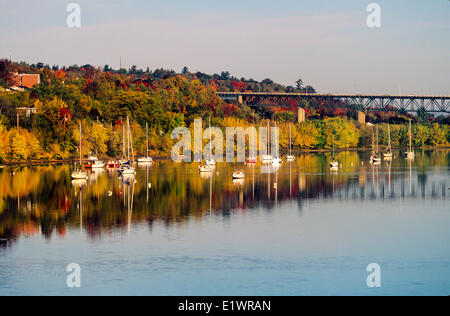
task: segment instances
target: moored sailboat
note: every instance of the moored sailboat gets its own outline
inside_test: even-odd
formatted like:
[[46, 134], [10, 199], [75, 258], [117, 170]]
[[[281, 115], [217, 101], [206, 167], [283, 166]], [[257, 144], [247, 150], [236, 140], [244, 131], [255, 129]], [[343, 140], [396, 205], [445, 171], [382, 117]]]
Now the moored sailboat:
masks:
[[410, 119], [409, 122], [409, 149], [406, 153], [405, 151], [405, 158], [410, 159], [414, 159], [415, 157], [415, 152], [413, 151], [412, 144], [412, 124]]
[[82, 162], [82, 136], [81, 127], [81, 123], [79, 124], [80, 142], [79, 146], [80, 158], [80, 169], [73, 172], [71, 176], [72, 176], [72, 179], [77, 180], [86, 180], [87, 178], [87, 173], [81, 170]]
[[138, 163], [143, 164], [149, 164], [153, 162], [153, 160], [149, 155], [149, 147], [148, 130], [148, 123], [146, 123], [146, 156], [138, 159]]
[[270, 124], [268, 121], [267, 128], [267, 150], [266, 154], [262, 155], [262, 157], [261, 158], [263, 163], [271, 163], [273, 158], [271, 154], [270, 153]]
[[128, 164], [123, 164], [119, 170], [119, 172], [123, 175], [133, 175], [135, 174], [135, 170], [131, 163], [130, 156], [130, 149], [131, 151], [131, 157], [134, 161], [134, 156], [132, 142], [132, 138], [129, 120], [128, 116], [127, 119], [127, 154]]
[[330, 169], [333, 171], [337, 171], [339, 167], [339, 163], [336, 159], [335, 154], [335, 145], [334, 134], [333, 137], [333, 144], [332, 161], [330, 163]]
[[234, 180], [235, 179], [244, 179], [245, 177], [245, 173], [241, 170], [237, 170], [235, 171], [234, 171], [232, 176]]
[[370, 163], [375, 164], [380, 164], [382, 159], [378, 151], [378, 125], [376, 128], [376, 136], [377, 142], [376, 140], [376, 145], [375, 147], [374, 140], [375, 137], [372, 133], [372, 154], [370, 158]]
[[292, 155], [292, 126], [290, 123], [289, 128], [289, 155], [287, 156], [287, 160], [289, 161], [293, 161], [295, 160], [295, 156]]
[[385, 160], [389, 160], [392, 159], [393, 155], [392, 152], [391, 139], [390, 126], [388, 123], [388, 146], [387, 151], [383, 153]]
[[[275, 152], [272, 160], [272, 164], [275, 165], [279, 165], [283, 163], [282, 159], [279, 156], [279, 148], [278, 137], [276, 137], [275, 142]], [[277, 127], [276, 122], [275, 121], [275, 131]]]
[[[213, 157], [212, 152], [212, 148], [210, 148], [209, 156], [207, 160], [206, 161], [206, 165], [211, 166], [215, 166], [216, 164], [216, 162], [214, 158]], [[209, 119], [209, 140], [212, 141], [212, 137], [211, 122], [211, 116]]]

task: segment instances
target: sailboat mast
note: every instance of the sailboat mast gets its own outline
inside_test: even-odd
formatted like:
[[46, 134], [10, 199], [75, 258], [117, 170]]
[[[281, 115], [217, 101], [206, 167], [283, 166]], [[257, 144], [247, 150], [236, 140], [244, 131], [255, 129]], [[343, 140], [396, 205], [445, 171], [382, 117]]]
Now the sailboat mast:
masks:
[[412, 152], [412, 127], [411, 118], [409, 121], [409, 136], [410, 152]]
[[82, 136], [81, 125], [81, 121], [79, 124], [80, 140], [80, 144], [79, 148], [80, 154], [80, 169], [81, 171], [82, 159]]
[[[279, 156], [279, 147], [278, 138], [275, 138], [275, 155], [277, 155], [273, 158], [278, 158]], [[277, 130], [277, 124], [275, 120], [275, 133]]]
[[333, 133], [333, 160], [335, 160], [335, 136]]
[[[212, 141], [212, 137], [211, 122], [211, 115], [209, 118], [209, 139], [211, 143]], [[212, 146], [210, 146], [210, 154], [209, 152], [210, 156], [209, 159], [212, 159]]]
[[130, 143], [129, 126], [129, 117], [127, 117], [127, 155], [129, 162], [130, 160]]
[[148, 123], [146, 123], [146, 142], [147, 148], [146, 146], [147, 150], [147, 157], [149, 157], [149, 146], [148, 131]]
[[123, 133], [123, 157], [125, 157], [126, 153], [126, 145], [125, 140], [126, 142], [125, 129], [125, 124], [124, 124], [122, 119]]
[[289, 155], [292, 156], [292, 132], [291, 128], [292, 126], [290, 123], [289, 128], [289, 132], [290, 130], [289, 136], [290, 134], [289, 139]]
[[375, 138], [373, 128], [372, 130], [372, 153], [375, 153], [375, 141], [374, 136]]
[[376, 150], [377, 154], [379, 150], [378, 151], [379, 143], [379, 139], [378, 141], [379, 135], [378, 130], [378, 126], [377, 124], [376, 131]]
[[132, 137], [131, 128], [129, 122], [128, 123], [129, 133], [129, 138], [130, 146], [131, 154], [132, 162], [134, 165], [134, 157], [133, 144]]
[[388, 148], [390, 153], [392, 148], [391, 141], [391, 137], [390, 128], [390, 124], [388, 124]]

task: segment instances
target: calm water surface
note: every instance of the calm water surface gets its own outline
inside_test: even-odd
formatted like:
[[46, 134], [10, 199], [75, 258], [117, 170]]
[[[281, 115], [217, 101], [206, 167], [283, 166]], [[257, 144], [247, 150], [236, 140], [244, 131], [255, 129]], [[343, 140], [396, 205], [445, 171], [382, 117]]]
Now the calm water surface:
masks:
[[[138, 168], [135, 179], [122, 179], [114, 172], [105, 171], [90, 174], [87, 183], [71, 182], [71, 166], [57, 166], [6, 168], [0, 170], [0, 295], [88, 295], [111, 294], [178, 295], [384, 295], [450, 294], [450, 163], [448, 150], [420, 152], [412, 163], [398, 157], [391, 163], [384, 162], [379, 166], [370, 166], [367, 152], [348, 152], [337, 155], [343, 167], [337, 174], [328, 170], [329, 154], [303, 155], [291, 164], [285, 163], [276, 171], [267, 167], [220, 164], [212, 176], [198, 175], [198, 164], [175, 164], [171, 162], [160, 162]], [[382, 268], [382, 288], [368, 289], [366, 266], [377, 262]], [[82, 288], [68, 289], [66, 266], [76, 262], [81, 266]], [[231, 175], [235, 167], [243, 168], [247, 174], [244, 182], [232, 182]]]

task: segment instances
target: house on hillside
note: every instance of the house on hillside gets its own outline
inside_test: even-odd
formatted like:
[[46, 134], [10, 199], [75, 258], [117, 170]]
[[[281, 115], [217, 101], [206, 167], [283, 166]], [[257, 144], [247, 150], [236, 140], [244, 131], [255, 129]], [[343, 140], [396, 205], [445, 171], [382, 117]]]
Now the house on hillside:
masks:
[[24, 91], [26, 87], [27, 88], [30, 89], [34, 87], [36, 85], [40, 84], [40, 75], [38, 74], [24, 74], [14, 73], [12, 77], [13, 77], [13, 83], [9, 88], [10, 90], [17, 91]]

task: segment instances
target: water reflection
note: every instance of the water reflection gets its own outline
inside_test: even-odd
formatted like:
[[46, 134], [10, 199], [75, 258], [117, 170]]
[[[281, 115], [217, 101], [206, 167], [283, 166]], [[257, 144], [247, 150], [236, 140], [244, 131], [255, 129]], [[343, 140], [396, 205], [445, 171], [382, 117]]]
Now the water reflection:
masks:
[[[227, 216], [235, 212], [262, 208], [270, 212], [276, 211], [278, 206], [286, 201], [295, 202], [299, 211], [306, 200], [358, 200], [362, 201], [406, 199], [448, 199], [449, 150], [418, 152], [415, 160], [405, 160], [398, 152], [396, 159], [377, 165], [368, 164], [368, 152], [344, 152], [336, 155], [342, 166], [338, 172], [331, 172], [328, 166], [329, 154], [304, 154], [293, 162], [285, 162], [279, 169], [269, 165], [239, 165], [219, 164], [213, 173], [199, 174], [197, 164], [162, 162], [137, 167], [137, 176], [120, 177], [114, 172], [102, 170], [90, 173], [87, 180], [71, 181], [71, 171], [68, 165], [12, 168], [4, 168], [0, 172], [0, 246], [9, 246], [21, 236], [42, 235], [49, 239], [53, 233], [64, 237], [67, 229], [78, 229], [92, 238], [98, 238], [114, 229], [126, 229], [127, 233], [132, 233], [133, 223], [147, 222], [150, 228], [155, 221], [162, 221], [168, 225], [195, 217], [212, 216]], [[244, 168], [246, 179], [232, 181], [232, 173], [235, 168]]]

